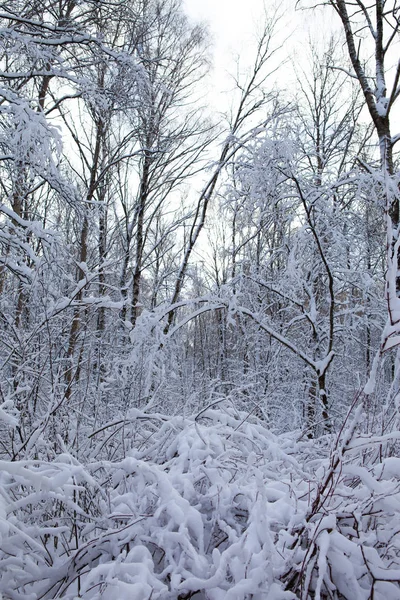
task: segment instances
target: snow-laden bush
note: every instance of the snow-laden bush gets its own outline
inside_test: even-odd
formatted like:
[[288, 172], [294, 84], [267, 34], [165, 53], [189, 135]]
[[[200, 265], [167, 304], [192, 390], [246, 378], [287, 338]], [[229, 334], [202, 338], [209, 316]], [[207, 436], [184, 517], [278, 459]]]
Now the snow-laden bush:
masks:
[[114, 430], [128, 439], [132, 448], [116, 462], [98, 458], [82, 466], [68, 454], [52, 462], [2, 462], [0, 518], [0, 594], [13, 600], [66, 599], [159, 600], [195, 598], [199, 600], [282, 600], [296, 599], [397, 600], [400, 596], [400, 459], [388, 455], [397, 435], [380, 438], [357, 434], [356, 423], [362, 419], [361, 411], [340, 438], [302, 441], [293, 433], [276, 437], [250, 415], [210, 408], [193, 418], [169, 417], [132, 411], [122, 428], [115, 422], [97, 433], [99, 448]]

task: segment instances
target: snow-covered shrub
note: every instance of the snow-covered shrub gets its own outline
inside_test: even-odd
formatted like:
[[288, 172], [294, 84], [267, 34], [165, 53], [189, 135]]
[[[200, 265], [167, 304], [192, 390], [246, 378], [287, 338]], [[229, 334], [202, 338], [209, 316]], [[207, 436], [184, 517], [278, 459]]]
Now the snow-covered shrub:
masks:
[[338, 439], [299, 440], [296, 433], [275, 436], [253, 417], [230, 409], [210, 407], [192, 418], [174, 417], [131, 411], [122, 428], [115, 422], [97, 432], [99, 448], [115, 429], [115, 435], [127, 435], [132, 448], [115, 462], [95, 458], [83, 466], [66, 454], [51, 463], [38, 462], [2, 463], [1, 490], [2, 498], [0, 568], [0, 594], [14, 600], [33, 600], [57, 598], [99, 600], [182, 600], [188, 598], [207, 600], [286, 600], [295, 599], [398, 600], [400, 572], [400, 459], [389, 455], [389, 447], [396, 435], [382, 437], [355, 434], [362, 415], [359, 409], [352, 424]]

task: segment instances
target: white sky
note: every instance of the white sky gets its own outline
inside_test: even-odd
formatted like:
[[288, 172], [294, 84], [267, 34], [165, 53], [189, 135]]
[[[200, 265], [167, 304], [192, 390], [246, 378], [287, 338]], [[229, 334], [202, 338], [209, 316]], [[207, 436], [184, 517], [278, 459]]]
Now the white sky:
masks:
[[[228, 73], [235, 74], [236, 70], [235, 60], [239, 55], [241, 67], [252, 62], [255, 36], [258, 24], [264, 19], [264, 0], [183, 0], [184, 6], [187, 13], [195, 22], [204, 22], [208, 27], [211, 37], [211, 46], [210, 50], [213, 66], [210, 88], [207, 92], [207, 98], [209, 103], [219, 110], [227, 109], [227, 99], [225, 93], [231, 91], [233, 83]], [[269, 0], [270, 6], [273, 1]]]
[[[292, 33], [299, 42], [307, 36], [310, 30], [314, 34], [320, 34], [324, 37], [329, 36], [332, 25], [333, 10], [325, 8], [304, 11], [295, 9], [295, 0], [183, 0], [184, 7], [188, 15], [196, 21], [205, 21], [214, 35], [216, 46], [218, 52], [236, 49], [238, 45], [243, 45], [262, 21], [265, 9], [269, 12], [273, 12], [276, 7], [279, 13], [286, 15], [286, 21], [287, 33]], [[288, 31], [292, 24], [292, 32]]]
[[210, 103], [221, 109], [226, 101], [220, 93], [230, 91], [233, 85], [228, 73], [235, 73], [234, 58], [240, 56], [241, 67], [252, 64], [257, 32], [265, 21], [265, 12], [272, 14], [277, 5], [278, 11], [283, 17], [279, 23], [276, 35], [276, 45], [284, 44], [278, 55], [282, 64], [288, 59], [286, 65], [276, 77], [280, 79], [281, 87], [290, 87], [290, 81], [295, 81], [293, 63], [307, 62], [307, 42], [309, 35], [326, 40], [332, 31], [332, 13], [329, 9], [313, 11], [305, 11], [295, 10], [295, 0], [183, 0], [186, 13], [196, 22], [205, 22], [208, 26], [212, 40], [211, 54], [213, 63], [212, 90], [207, 94]]
[[235, 48], [238, 43], [241, 44], [246, 36], [250, 33], [257, 17], [262, 13], [264, 4], [263, 0], [183, 0], [188, 14], [196, 20], [203, 20], [207, 22], [215, 38], [216, 50], [221, 51], [229, 50], [229, 46]]

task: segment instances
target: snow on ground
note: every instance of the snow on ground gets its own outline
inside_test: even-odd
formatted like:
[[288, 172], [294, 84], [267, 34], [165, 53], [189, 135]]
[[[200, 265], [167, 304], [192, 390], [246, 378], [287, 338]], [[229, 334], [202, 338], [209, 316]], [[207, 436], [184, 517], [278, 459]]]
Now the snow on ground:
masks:
[[316, 440], [299, 439], [299, 432], [276, 436], [254, 417], [228, 409], [208, 409], [193, 418], [173, 417], [132, 411], [124, 422], [115, 422], [92, 436], [93, 446], [85, 464], [65, 453], [51, 461], [38, 460], [1, 463], [0, 496], [0, 592], [6, 600], [35, 600], [56, 598], [98, 600], [165, 600], [193, 598], [197, 600], [284, 600], [297, 599], [396, 600], [400, 599], [400, 459], [394, 455], [395, 442], [388, 436], [359, 436], [363, 418], [361, 407], [339, 437], [327, 437]]

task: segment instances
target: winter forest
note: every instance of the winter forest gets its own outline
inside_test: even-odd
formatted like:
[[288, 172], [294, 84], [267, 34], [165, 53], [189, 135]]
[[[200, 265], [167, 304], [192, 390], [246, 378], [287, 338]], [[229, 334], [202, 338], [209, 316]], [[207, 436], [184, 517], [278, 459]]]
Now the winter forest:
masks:
[[284, 7], [268, 1], [245, 57], [230, 73], [217, 110], [212, 103], [213, 41], [207, 26], [188, 16], [182, 0], [0, 0], [0, 599], [5, 600], [379, 600], [400, 600], [400, 176], [396, 142], [400, 149], [400, 3], [396, 0], [303, 0], [289, 3], [296, 14], [332, 22], [332, 32], [310, 31], [291, 55], [287, 51], [294, 31]]

